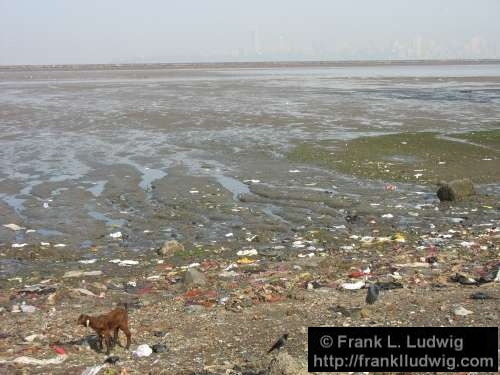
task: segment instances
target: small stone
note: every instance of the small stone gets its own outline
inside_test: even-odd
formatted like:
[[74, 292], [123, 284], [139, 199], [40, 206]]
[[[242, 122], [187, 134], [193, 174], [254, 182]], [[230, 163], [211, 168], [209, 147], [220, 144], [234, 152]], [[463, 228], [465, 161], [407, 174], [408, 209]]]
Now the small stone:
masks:
[[186, 313], [191, 314], [202, 313], [206, 311], [206, 309], [204, 306], [200, 305], [188, 305], [186, 308]]
[[184, 246], [176, 240], [167, 240], [169, 241], [165, 241], [165, 242], [161, 248], [157, 250], [158, 255], [164, 256], [165, 257], [169, 257], [173, 256], [176, 252], [179, 252], [184, 251]]
[[166, 351], [167, 349], [166, 345], [162, 344], [156, 344], [152, 346], [152, 349], [154, 353], [162, 353]]
[[470, 179], [466, 178], [464, 179], [454, 180], [448, 183], [444, 182], [441, 182], [438, 184], [439, 188], [436, 193], [440, 201], [454, 201], [463, 199], [467, 197], [475, 194], [475, 190], [473, 185]]
[[201, 286], [206, 285], [206, 278], [204, 274], [195, 268], [189, 268], [186, 272], [184, 276], [183, 281], [185, 285], [197, 285]]
[[453, 313], [458, 316], [466, 316], [474, 313], [473, 312], [473, 311], [468, 310], [461, 306], [459, 306], [453, 310]]
[[363, 318], [368, 318], [370, 317], [370, 313], [369, 310], [368, 310], [364, 308], [363, 307], [360, 311], [360, 316]]

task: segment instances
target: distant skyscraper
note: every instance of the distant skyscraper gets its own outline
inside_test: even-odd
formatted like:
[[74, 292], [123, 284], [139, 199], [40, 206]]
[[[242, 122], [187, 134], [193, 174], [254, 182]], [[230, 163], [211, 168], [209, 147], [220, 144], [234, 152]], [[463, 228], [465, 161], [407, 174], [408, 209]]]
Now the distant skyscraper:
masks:
[[260, 31], [258, 25], [254, 31], [253, 40], [254, 49], [254, 53], [257, 55], [261, 55], [262, 53], [260, 35]]

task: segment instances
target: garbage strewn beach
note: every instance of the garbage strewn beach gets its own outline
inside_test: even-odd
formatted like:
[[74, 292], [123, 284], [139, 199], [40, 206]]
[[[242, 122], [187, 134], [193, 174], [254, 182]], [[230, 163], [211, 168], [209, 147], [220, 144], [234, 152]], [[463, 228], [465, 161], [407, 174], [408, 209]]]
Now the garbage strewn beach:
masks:
[[[436, 88], [442, 95], [441, 105], [428, 107], [428, 88], [437, 78], [341, 78], [328, 71], [311, 71], [305, 66], [292, 78], [274, 78], [257, 71], [234, 71], [235, 76], [221, 79], [213, 71], [196, 68], [197, 80], [185, 72], [165, 68], [122, 71], [99, 67], [88, 71], [41, 68], [31, 73], [35, 78], [28, 84], [13, 71], [12, 80], [4, 82], [0, 102], [12, 112], [1, 120], [4, 132], [0, 192], [0, 372], [102, 374], [299, 374], [307, 372], [307, 326], [498, 326], [500, 291], [500, 186], [495, 162], [500, 158], [500, 137], [495, 120], [500, 114], [500, 105], [484, 111], [483, 98], [500, 104], [498, 92], [481, 90], [478, 81], [500, 88], [498, 77], [443, 77]], [[81, 313], [96, 316], [125, 305], [133, 341], [129, 351], [124, 348], [126, 341], [122, 331], [109, 356], [99, 349], [99, 337], [90, 329], [76, 322]], [[25, 124], [36, 137], [26, 140], [15, 131], [21, 109], [38, 122]], [[288, 338], [280, 351], [266, 352], [286, 332]], [[91, 111], [80, 111], [91, 98], [102, 103]], [[392, 99], [403, 90], [413, 101]], [[468, 105], [468, 117], [460, 116], [460, 103]], [[373, 88], [383, 100], [372, 105]], [[54, 154], [45, 147], [49, 141], [58, 152]], [[445, 117], [450, 121], [438, 125], [435, 119]], [[296, 90], [297, 80], [309, 90]], [[145, 95], [136, 95], [139, 81]], [[58, 82], [48, 89], [46, 79]], [[285, 74], [287, 67], [274, 68]], [[471, 127], [476, 120], [482, 129]], [[472, 90], [465, 98], [461, 91]]]

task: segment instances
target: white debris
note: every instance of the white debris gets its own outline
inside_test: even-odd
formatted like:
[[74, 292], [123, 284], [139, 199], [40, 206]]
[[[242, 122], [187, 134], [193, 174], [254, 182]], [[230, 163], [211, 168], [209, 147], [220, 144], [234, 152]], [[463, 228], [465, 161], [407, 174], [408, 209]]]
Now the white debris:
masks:
[[109, 234], [110, 237], [114, 239], [122, 238], [122, 234], [119, 230], [118, 232], [116, 232]]
[[344, 251], [350, 251], [354, 250], [355, 246], [354, 248], [354, 245], [343, 245], [345, 246], [341, 246], [340, 249]]
[[255, 240], [258, 236], [257, 235], [253, 235], [248, 237], [247, 236], [246, 241], [251, 242]]
[[24, 341], [28, 342], [32, 342], [36, 339], [40, 337], [41, 338], [45, 336], [38, 334], [33, 334], [31, 335], [30, 335], [24, 338]]
[[496, 282], [500, 282], [500, 266], [497, 271], [496, 277], [495, 277], [493, 281]]
[[220, 277], [225, 278], [231, 278], [235, 277], [239, 275], [238, 273], [232, 270], [230, 271], [224, 271], [219, 274]]
[[477, 244], [473, 242], [463, 241], [459, 244], [464, 247], [469, 248]]
[[240, 256], [253, 256], [258, 255], [258, 251], [255, 249], [251, 249], [249, 250], [241, 250], [237, 252], [237, 255]]
[[43, 205], [44, 208], [49, 208], [49, 203], [48, 202], [44, 202]]
[[302, 248], [306, 246], [303, 241], [299, 240], [292, 242], [292, 246], [295, 248]]
[[234, 268], [238, 268], [238, 264], [236, 263], [232, 263], [224, 269], [224, 271], [228, 271], [234, 269]]
[[101, 270], [91, 271], [86, 271], [86, 272], [79, 270], [70, 270], [72, 271], [67, 271], [63, 276], [63, 278], [68, 278], [86, 276], [98, 276], [102, 275], [102, 271]]
[[3, 226], [7, 228], [12, 230], [17, 231], [24, 229], [25, 229], [25, 228], [13, 223], [9, 223], [11, 224], [4, 224]]
[[[22, 364], [35, 365], [39, 366], [46, 365], [61, 364], [67, 359], [67, 355], [63, 354], [64, 355], [58, 355], [55, 357], [47, 359], [39, 359], [27, 356], [22, 356], [14, 358], [16, 359], [10, 360], [0, 359], [0, 363], [5, 363], [10, 362], [18, 364]], [[90, 374], [84, 374], [87, 375], [92, 375]]]
[[22, 248], [28, 245], [27, 243], [14, 243], [10, 246], [13, 248]]
[[152, 352], [152, 348], [149, 345], [145, 344], [141, 344], [143, 345], [139, 345], [136, 350], [132, 352], [133, 356], [138, 357], [147, 357], [151, 355], [153, 351]]
[[96, 262], [98, 260], [94, 258], [95, 259], [84, 260], [80, 260], [79, 263], [86, 264], [92, 264]]
[[28, 305], [23, 302], [20, 307], [20, 310], [25, 313], [32, 313], [39, 309], [34, 306], [30, 305]]
[[40, 242], [40, 245], [43, 246], [50, 246], [50, 243], [48, 242], [42, 242], [44, 241]]
[[66, 244], [62, 243], [57, 243], [59, 244], [55, 244], [54, 247], [60, 248], [68, 246]]
[[299, 254], [298, 255], [299, 258], [314, 257], [315, 255], [314, 253], [310, 253], [304, 254], [301, 253]]
[[189, 193], [192, 194], [199, 194], [199, 191], [197, 190], [190, 190]]
[[380, 217], [385, 218], [393, 218], [394, 216], [392, 214], [388, 213], [389, 214], [384, 214]]
[[466, 316], [474, 313], [473, 312], [473, 311], [468, 310], [461, 306], [459, 306], [453, 310], [453, 313], [458, 316]]
[[224, 235], [226, 236], [224, 237], [228, 238], [233, 237], [233, 233], [231, 232]]
[[351, 290], [357, 290], [363, 288], [365, 285], [365, 281], [361, 280], [353, 283], [343, 283], [340, 285], [342, 289]]
[[295, 170], [289, 170], [289, 173], [300, 173], [301, 171], [297, 169], [293, 169]]
[[139, 262], [134, 260], [123, 260], [118, 263], [119, 266], [130, 266], [139, 264]]
[[134, 260], [126, 260], [116, 259], [112, 259], [108, 261], [111, 263], [117, 264], [119, 266], [128, 266], [135, 265], [139, 264], [139, 262]]
[[94, 366], [85, 368], [85, 370], [80, 374], [83, 375], [97, 375], [100, 371], [102, 369], [106, 366], [104, 365], [96, 365]]

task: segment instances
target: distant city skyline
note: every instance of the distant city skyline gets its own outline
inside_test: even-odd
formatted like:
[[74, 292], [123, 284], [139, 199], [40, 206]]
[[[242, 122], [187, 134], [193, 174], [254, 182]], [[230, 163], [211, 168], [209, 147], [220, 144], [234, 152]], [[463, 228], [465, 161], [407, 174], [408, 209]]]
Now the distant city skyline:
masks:
[[241, 2], [230, 0], [186, 0], [182, 3], [171, 0], [146, 0], [140, 3], [132, 0], [45, 0], [0, 0], [0, 65], [105, 63], [204, 62], [298, 60], [483, 59], [500, 59], [500, 1], [492, 0], [422, 0], [418, 2], [407, 0], [360, 0], [340, 1], [318, 0], [311, 2], [288, 0]]

